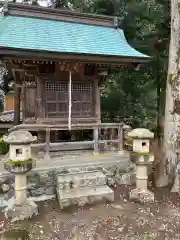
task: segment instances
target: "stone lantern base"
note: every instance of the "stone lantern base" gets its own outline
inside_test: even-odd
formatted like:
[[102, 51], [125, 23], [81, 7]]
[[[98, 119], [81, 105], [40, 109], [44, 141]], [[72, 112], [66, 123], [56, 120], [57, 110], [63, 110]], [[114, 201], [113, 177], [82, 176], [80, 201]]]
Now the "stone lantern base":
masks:
[[15, 198], [13, 198], [8, 201], [8, 205], [5, 209], [5, 217], [12, 220], [11, 221], [11, 222], [15, 222], [16, 221], [28, 219], [32, 217], [33, 216], [38, 214], [38, 208], [37, 206], [32, 200], [28, 199], [24, 203], [20, 205], [16, 205], [15, 200]]
[[134, 189], [130, 192], [129, 196], [130, 200], [137, 202], [144, 203], [150, 203], [154, 202], [154, 193], [148, 190], [138, 189]]

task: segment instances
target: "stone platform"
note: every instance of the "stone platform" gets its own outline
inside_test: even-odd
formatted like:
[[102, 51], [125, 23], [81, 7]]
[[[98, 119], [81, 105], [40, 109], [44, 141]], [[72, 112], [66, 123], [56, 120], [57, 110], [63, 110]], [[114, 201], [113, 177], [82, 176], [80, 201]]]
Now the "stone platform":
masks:
[[[56, 198], [56, 180], [58, 175], [63, 174], [79, 172], [99, 171], [106, 175], [106, 183], [111, 187], [115, 187], [119, 185], [131, 185], [135, 183], [135, 170], [130, 160], [129, 153], [125, 152], [122, 154], [112, 152], [98, 155], [94, 155], [90, 153], [83, 154], [59, 155], [50, 156], [50, 159], [44, 158], [43, 155], [36, 156], [36, 166], [28, 173], [27, 180], [27, 184], [28, 197], [32, 198], [33, 201], [43, 201], [51, 199]], [[14, 193], [14, 175], [4, 170], [4, 164], [2, 159], [0, 162], [0, 208], [7, 206], [7, 201], [13, 197]], [[105, 181], [102, 176], [101, 181]]]
[[106, 185], [106, 177], [102, 172], [98, 171], [90, 171], [74, 172], [76, 171], [65, 174], [61, 174], [57, 175], [56, 182], [56, 186], [57, 194], [61, 209], [62, 209], [71, 205], [75, 205], [82, 206], [86, 204], [91, 204], [100, 201], [105, 200], [110, 201], [114, 201], [114, 193], [112, 189]]
[[[85, 154], [73, 153], [73, 152], [70, 154], [54, 154], [50, 155], [50, 158], [46, 158], [44, 153], [34, 155], [33, 157], [36, 161], [36, 165], [33, 167], [32, 171], [40, 171], [58, 169], [66, 169], [76, 167], [81, 167], [85, 166], [86, 167], [91, 166], [102, 167], [111, 166], [115, 164], [119, 164], [119, 165], [122, 169], [126, 169], [129, 163], [130, 157], [129, 153], [128, 152], [124, 152], [121, 154], [114, 152], [108, 152], [103, 154], [95, 155], [90, 152], [84, 153]], [[0, 174], [7, 173], [4, 169], [4, 164], [3, 160], [4, 159], [0, 160]]]

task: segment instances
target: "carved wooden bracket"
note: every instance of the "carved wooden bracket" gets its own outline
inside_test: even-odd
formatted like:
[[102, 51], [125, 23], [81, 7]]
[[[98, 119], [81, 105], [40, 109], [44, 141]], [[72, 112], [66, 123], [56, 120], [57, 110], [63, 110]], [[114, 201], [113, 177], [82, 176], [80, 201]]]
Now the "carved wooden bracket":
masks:
[[69, 72], [70, 71], [75, 72], [79, 72], [80, 71], [80, 67], [81, 69], [83, 65], [82, 63], [74, 63], [76, 64], [72, 63], [68, 63], [64, 62], [63, 63], [59, 63], [60, 72], [61, 71], [65, 71]]

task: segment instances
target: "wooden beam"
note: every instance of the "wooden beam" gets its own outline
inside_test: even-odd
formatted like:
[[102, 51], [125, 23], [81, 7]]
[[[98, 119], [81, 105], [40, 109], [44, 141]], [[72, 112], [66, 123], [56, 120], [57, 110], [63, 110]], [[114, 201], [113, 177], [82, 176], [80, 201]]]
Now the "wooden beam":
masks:
[[[54, 131], [59, 130], [68, 130], [68, 128], [67, 124], [40, 124], [36, 123], [34, 124], [21, 124], [17, 126], [15, 126], [11, 129], [8, 131], [11, 132], [20, 129], [25, 129], [31, 131], [45, 131], [46, 128], [48, 128]], [[115, 123], [108, 123], [92, 124], [88, 123], [86, 124], [72, 124], [71, 127], [72, 130], [90, 129], [94, 129], [96, 127], [100, 129], [113, 128], [114, 128], [118, 129], [121, 124], [123, 129], [124, 128], [124, 124], [122, 123], [119, 124]]]
[[21, 65], [9, 64], [12, 70], [13, 69], [15, 71], [35, 71], [37, 67], [36, 65], [34, 66], [27, 66]]
[[95, 156], [97, 154], [99, 154], [99, 149], [98, 142], [99, 138], [98, 140], [99, 136], [99, 130], [96, 126], [96, 128], [94, 128], [93, 132], [94, 146], [94, 152]]
[[98, 82], [98, 79], [95, 79], [95, 83], [94, 81], [95, 87], [95, 116], [97, 120], [98, 123], [102, 122], [101, 121], [101, 109], [100, 104], [101, 106], [100, 99], [100, 90]]
[[118, 146], [118, 151], [121, 151], [119, 152], [123, 151], [124, 147], [124, 133], [123, 124], [120, 124], [118, 130], [118, 139], [119, 143]]
[[42, 79], [40, 78], [41, 77], [37, 78], [37, 121], [40, 118], [45, 118], [45, 104], [46, 104], [45, 100], [45, 96], [44, 91], [45, 91], [44, 87], [44, 83]]
[[45, 145], [46, 143], [45, 150], [45, 157], [43, 157], [47, 160], [50, 160], [50, 129], [46, 129], [46, 140]]
[[23, 86], [21, 86], [21, 93], [22, 107], [22, 123], [25, 119], [25, 113], [26, 109], [25, 100], [26, 102], [25, 97], [25, 87]]
[[44, 51], [32, 50], [25, 50], [14, 49], [16, 50], [6, 47], [0, 47], [1, 55], [8, 56], [5, 58], [4, 56], [4, 59], [8, 59], [6, 58], [13, 59], [13, 55], [15, 59], [16, 57], [28, 60], [41, 61], [45, 60], [52, 61], [60, 61], [64, 60], [69, 61], [75, 61], [81, 63], [97, 63], [114, 65], [119, 64], [123, 64], [131, 62], [143, 63], [148, 62], [152, 59], [151, 58], [137, 57], [133, 57], [113, 56], [109, 55], [109, 56], [100, 55], [80, 54], [60, 53]]
[[[93, 149], [94, 147], [94, 141], [80, 141], [78, 142], [62, 142], [54, 143], [50, 142], [49, 145], [49, 150], [47, 151], [63, 151], [74, 150], [78, 150]], [[39, 148], [43, 150], [45, 149], [45, 153], [46, 151], [46, 143], [36, 143], [31, 145], [33, 146], [31, 147], [35, 148]], [[109, 143], [118, 143], [118, 140], [105, 140], [107, 141], [102, 140], [98, 140], [98, 144], [102, 144], [103, 146], [106, 142]]]
[[14, 109], [14, 123], [15, 125], [19, 125], [20, 123], [20, 102], [21, 88], [17, 85], [15, 83], [15, 94], [14, 107], [15, 111]]
[[20, 123], [20, 102], [21, 92], [21, 88], [18, 83], [19, 83], [20, 77], [20, 76], [18, 73], [17, 75], [15, 71], [12, 71], [15, 82], [15, 89], [14, 93], [15, 91], [14, 107], [14, 123], [15, 125], [19, 125]]
[[69, 78], [68, 91], [69, 99], [68, 103], [69, 107], [68, 118], [68, 129], [71, 130], [71, 117], [72, 103], [72, 88], [71, 90], [72, 86], [72, 73], [70, 69], [69, 74]]
[[15, 125], [13, 123], [1, 122], [0, 123], [0, 129], [9, 129], [13, 127]]

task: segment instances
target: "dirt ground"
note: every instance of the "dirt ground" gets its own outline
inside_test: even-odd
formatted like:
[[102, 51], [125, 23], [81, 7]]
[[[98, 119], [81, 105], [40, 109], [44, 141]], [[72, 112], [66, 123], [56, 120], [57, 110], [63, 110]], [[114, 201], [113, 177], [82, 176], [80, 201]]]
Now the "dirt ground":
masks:
[[[155, 192], [156, 199], [155, 203], [142, 205], [141, 204], [133, 203], [128, 200], [128, 193], [130, 189], [126, 187], [122, 187], [116, 190], [116, 201], [110, 204], [106, 203], [80, 208], [72, 208], [65, 211], [61, 211], [56, 201], [43, 202], [39, 204], [39, 215], [30, 220], [15, 224], [11, 224], [4, 219], [3, 212], [0, 216], [0, 239], [24, 239], [22, 238], [15, 237], [15, 232], [18, 228], [22, 230], [21, 234], [29, 233], [29, 238], [23, 238], [26, 239], [41, 239], [46, 240], [50, 239], [55, 240], [116, 240], [114, 239], [123, 240], [149, 240], [153, 239], [162, 240], [180, 240], [180, 198], [175, 194], [170, 194], [167, 189], [159, 190]], [[14, 238], [9, 238], [10, 234], [14, 236]]]

